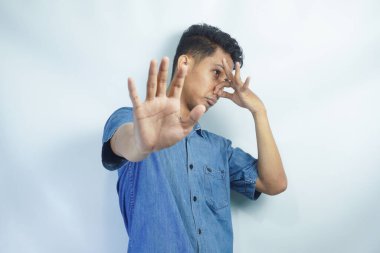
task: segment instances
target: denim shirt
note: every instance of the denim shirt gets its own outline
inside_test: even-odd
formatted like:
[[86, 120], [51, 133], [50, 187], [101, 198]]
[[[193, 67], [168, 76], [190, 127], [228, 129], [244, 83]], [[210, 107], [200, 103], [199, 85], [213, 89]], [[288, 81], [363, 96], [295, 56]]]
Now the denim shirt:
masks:
[[195, 125], [191, 133], [182, 140], [170, 147], [153, 153], [140, 162], [131, 162], [119, 157], [112, 152], [110, 146], [110, 139], [115, 132], [122, 124], [133, 121], [133, 109], [124, 107], [114, 112], [108, 120], [104, 128], [102, 156], [103, 166], [109, 170], [118, 170], [118, 178], [117, 189], [121, 211], [129, 238], [128, 251], [141, 253], [148, 252], [176, 253], [195, 252], [220, 253], [233, 251], [233, 235], [230, 204], [230, 188], [253, 200], [257, 199], [261, 193], [255, 190], [256, 180], [258, 176], [257, 167], [257, 160], [247, 153], [238, 148], [232, 148], [231, 142], [227, 139], [202, 129], [199, 124]]

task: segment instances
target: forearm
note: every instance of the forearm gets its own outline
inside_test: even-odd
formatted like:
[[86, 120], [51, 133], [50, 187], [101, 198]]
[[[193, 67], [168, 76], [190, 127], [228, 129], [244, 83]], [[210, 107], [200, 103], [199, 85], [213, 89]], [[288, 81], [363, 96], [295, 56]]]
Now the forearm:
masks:
[[150, 153], [144, 153], [139, 150], [135, 140], [134, 131], [134, 123], [129, 123], [123, 125], [119, 127], [113, 136], [111, 140], [111, 148], [116, 155], [123, 157], [130, 161], [135, 162], [140, 161], [147, 157]]
[[260, 179], [266, 187], [270, 192], [277, 193], [281, 192], [285, 190], [287, 186], [287, 180], [279, 152], [272, 134], [269, 123], [266, 110], [261, 110], [261, 111], [252, 113], [253, 117], [254, 117], [256, 134], [258, 153], [258, 171]]

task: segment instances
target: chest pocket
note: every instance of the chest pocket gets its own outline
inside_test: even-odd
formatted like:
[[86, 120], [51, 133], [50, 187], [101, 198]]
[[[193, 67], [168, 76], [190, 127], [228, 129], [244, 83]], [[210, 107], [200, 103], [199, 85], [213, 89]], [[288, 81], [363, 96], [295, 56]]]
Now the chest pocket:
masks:
[[204, 183], [205, 190], [205, 198], [208, 205], [215, 211], [222, 208], [226, 207], [229, 203], [225, 181], [226, 176], [226, 172], [222, 169], [222, 170], [209, 167], [210, 166], [204, 166], [204, 172], [205, 184]]

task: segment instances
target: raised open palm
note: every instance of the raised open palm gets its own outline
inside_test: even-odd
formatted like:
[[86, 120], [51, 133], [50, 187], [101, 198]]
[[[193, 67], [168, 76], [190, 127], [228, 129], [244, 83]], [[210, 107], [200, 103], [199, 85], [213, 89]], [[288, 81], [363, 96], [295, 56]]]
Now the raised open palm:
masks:
[[144, 153], [148, 153], [162, 149], [173, 145], [184, 138], [192, 129], [195, 124], [205, 112], [205, 106], [199, 105], [192, 109], [189, 115], [181, 117], [180, 112], [180, 99], [184, 82], [187, 72], [187, 65], [180, 66], [171, 83], [169, 94], [166, 93], [166, 86], [168, 73], [169, 61], [165, 56], [160, 63], [159, 71], [157, 71], [157, 65], [155, 61], [151, 61], [149, 71], [146, 100], [143, 103], [138, 96], [134, 82], [130, 77], [128, 80], [128, 87], [130, 96], [134, 109], [134, 136], [136, 145], [140, 152]]

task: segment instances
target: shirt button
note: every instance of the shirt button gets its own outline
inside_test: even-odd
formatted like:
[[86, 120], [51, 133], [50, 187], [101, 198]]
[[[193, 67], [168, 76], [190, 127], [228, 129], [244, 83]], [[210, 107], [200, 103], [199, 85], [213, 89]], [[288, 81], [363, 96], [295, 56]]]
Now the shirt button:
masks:
[[189, 165], [190, 169], [193, 169], [193, 164], [191, 164]]
[[201, 234], [202, 230], [201, 232], [201, 229], [198, 229], [198, 233]]
[[197, 197], [195, 195], [193, 198], [194, 201], [197, 201]]

